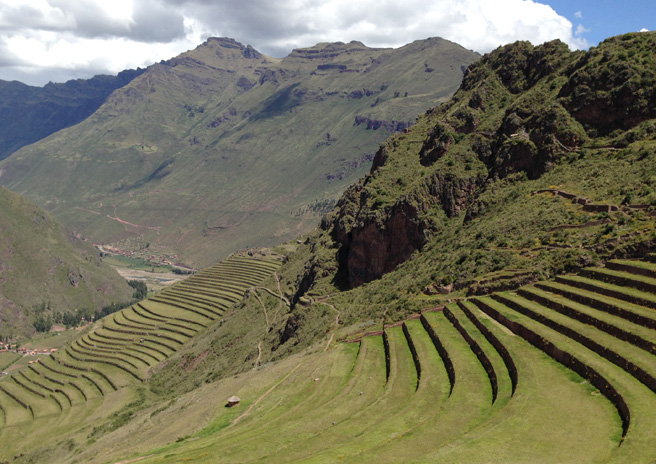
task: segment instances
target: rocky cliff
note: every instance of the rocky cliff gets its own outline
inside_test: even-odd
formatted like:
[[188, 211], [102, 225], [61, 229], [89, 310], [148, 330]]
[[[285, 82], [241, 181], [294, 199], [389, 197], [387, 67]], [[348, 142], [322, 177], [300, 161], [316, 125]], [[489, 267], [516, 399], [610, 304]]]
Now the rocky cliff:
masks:
[[[381, 277], [422, 249], [452, 220], [470, 222], [486, 211], [481, 195], [487, 195], [508, 177], [511, 181], [539, 179], [566, 160], [584, 156], [587, 148], [604, 146], [617, 149], [639, 140], [651, 140], [654, 135], [653, 119], [656, 115], [656, 68], [651, 50], [656, 46], [656, 33], [641, 33], [611, 38], [587, 52], [570, 52], [565, 44], [555, 41], [536, 47], [526, 42], [518, 42], [498, 49], [468, 67], [460, 89], [449, 102], [430, 110], [412, 127], [388, 139], [375, 156], [371, 172], [347, 190], [333, 211], [323, 219], [320, 230], [308, 242], [325, 243], [333, 258], [312, 261], [312, 266], [306, 266], [313, 276], [333, 275], [333, 283], [343, 288], [352, 288]], [[298, 277], [300, 294], [313, 288], [314, 281], [307, 273]]]

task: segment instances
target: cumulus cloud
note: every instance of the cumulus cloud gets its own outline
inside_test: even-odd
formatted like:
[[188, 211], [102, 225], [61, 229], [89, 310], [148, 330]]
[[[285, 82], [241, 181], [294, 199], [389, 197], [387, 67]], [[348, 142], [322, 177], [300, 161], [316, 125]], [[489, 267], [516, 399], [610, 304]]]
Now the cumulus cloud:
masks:
[[129, 67], [142, 66], [171, 57], [196, 46], [208, 36], [228, 36], [274, 57], [284, 57], [294, 48], [311, 46], [319, 42], [359, 40], [371, 47], [397, 47], [418, 39], [439, 36], [483, 53], [515, 40], [528, 40], [536, 44], [559, 38], [575, 49], [589, 46], [582, 37], [585, 29], [575, 29], [571, 22], [558, 14], [550, 6], [531, 0], [419, 0], [280, 0], [252, 0], [248, 1], [220, 0], [44, 0], [3, 0], [0, 4], [0, 79], [15, 78], [37, 84], [71, 75], [85, 78], [98, 71], [115, 73]]

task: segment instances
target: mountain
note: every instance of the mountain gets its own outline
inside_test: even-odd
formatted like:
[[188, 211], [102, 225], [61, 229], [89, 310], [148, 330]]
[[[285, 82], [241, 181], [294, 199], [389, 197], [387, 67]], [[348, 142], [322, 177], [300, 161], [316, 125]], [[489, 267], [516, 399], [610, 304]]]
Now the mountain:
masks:
[[449, 101], [424, 113], [410, 129], [388, 138], [376, 154], [371, 171], [350, 187], [314, 230], [276, 248], [276, 253], [246, 250], [149, 299], [95, 323], [75, 341], [40, 361], [0, 380], [0, 458], [14, 462], [326, 462], [653, 462], [656, 413], [656, 316], [656, 189], [655, 32], [612, 37], [589, 51], [572, 52], [559, 40], [535, 47], [524, 41], [501, 47], [469, 67], [460, 88]]
[[[457, 298], [510, 288], [603, 262], [611, 258], [640, 257], [656, 250], [656, 107], [652, 103], [656, 97], [656, 59], [651, 51], [656, 43], [656, 32], [612, 37], [589, 51], [572, 52], [559, 40], [536, 47], [525, 41], [501, 47], [470, 66], [458, 91], [448, 102], [425, 113], [407, 132], [391, 136], [377, 152], [370, 172], [346, 190], [332, 211], [325, 215], [315, 230], [282, 248], [293, 251], [278, 273], [281, 289], [289, 303], [287, 316], [267, 333], [262, 349], [272, 361], [316, 342], [333, 328], [336, 311], [343, 326], [378, 327], [381, 321], [393, 324], [413, 313]], [[262, 312], [259, 302], [253, 298], [221, 326], [208, 331], [208, 344], [238, 332], [240, 341], [223, 350], [217, 348], [198, 367], [198, 376], [218, 371], [229, 373], [241, 370], [244, 353], [252, 353], [260, 332], [251, 322]], [[198, 377], [180, 377], [177, 365], [171, 364], [155, 379], [170, 389], [187, 390]], [[192, 349], [184, 353], [191, 358], [199, 354]]]
[[45, 211], [6, 189], [0, 188], [0, 277], [0, 337], [9, 339], [26, 336], [34, 332], [33, 324], [38, 317], [51, 318], [55, 312], [66, 314], [78, 309], [96, 310], [113, 303], [125, 303], [131, 299], [133, 290], [115, 270], [102, 264], [99, 254], [88, 242], [68, 232]]
[[331, 208], [344, 188], [367, 171], [378, 144], [388, 136], [413, 124], [417, 114], [447, 99], [459, 85], [464, 71], [479, 55], [440, 38], [418, 41], [397, 49], [372, 49], [358, 42], [323, 44], [295, 51], [281, 60], [268, 57], [231, 39], [211, 38], [194, 50], [152, 66], [126, 86], [113, 93], [93, 115], [81, 123], [20, 150], [0, 164], [0, 183], [51, 211], [57, 218], [91, 240], [137, 251], [149, 242], [149, 253], [177, 255], [179, 260], [194, 265], [207, 265], [241, 247], [279, 243], [310, 229], [319, 216]]
[[42, 139], [55, 132], [78, 123], [85, 119], [96, 111], [113, 91], [127, 84], [146, 70], [138, 69], [122, 71], [117, 76], [101, 75], [86, 80], [82, 79], [72, 80], [65, 83], [50, 83], [42, 87], [31, 86], [15, 81], [0, 81], [0, 161], [22, 147]]

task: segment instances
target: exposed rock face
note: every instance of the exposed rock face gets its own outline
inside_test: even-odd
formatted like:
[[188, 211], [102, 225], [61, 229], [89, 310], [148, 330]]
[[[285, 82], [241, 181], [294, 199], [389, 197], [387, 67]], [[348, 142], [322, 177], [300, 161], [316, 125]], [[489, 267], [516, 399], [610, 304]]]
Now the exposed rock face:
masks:
[[[370, 199], [364, 187], [367, 182], [367, 178], [350, 189], [338, 204], [339, 212], [332, 221], [324, 220], [321, 227], [327, 230], [332, 230], [332, 234], [338, 245], [338, 274], [342, 275], [350, 289], [379, 278], [405, 261], [416, 251], [422, 249], [438, 226], [427, 214], [429, 210], [438, 207], [443, 210], [447, 217], [453, 217], [464, 211], [476, 197], [476, 191], [485, 179], [465, 179], [454, 176], [437, 174], [428, 178], [411, 194], [391, 206], [380, 211], [371, 211], [367, 206]], [[318, 273], [315, 265], [307, 269], [301, 281], [304, 293], [311, 285]], [[386, 152], [382, 147], [379, 153]]]
[[377, 279], [403, 262], [416, 250], [421, 248], [426, 241], [425, 232], [431, 225], [426, 222], [422, 221], [416, 208], [408, 204], [398, 204], [383, 218], [369, 217], [349, 234], [339, 231], [341, 245], [348, 248], [347, 267], [350, 287], [355, 287], [372, 280]]
[[[577, 152], [590, 138], [632, 128], [647, 119], [656, 117], [656, 68], [650, 65], [656, 45], [656, 34], [644, 35], [629, 34], [608, 40], [590, 52], [571, 53], [564, 43], [555, 41], [536, 47], [527, 42], [519, 42], [499, 48], [468, 68], [460, 89], [448, 103], [427, 112], [426, 118], [401, 135], [396, 135], [380, 148], [374, 158], [371, 173], [347, 191], [337, 205], [335, 211], [324, 218], [321, 228], [332, 237], [336, 253], [336, 281], [352, 288], [375, 279], [392, 270], [425, 245], [444, 220], [466, 212], [466, 223], [486, 208], [477, 202], [478, 195], [488, 183], [520, 172], [530, 179], [538, 178], [569, 153]], [[303, 292], [312, 287], [314, 281], [327, 271], [315, 261], [300, 278]], [[372, 128], [386, 127], [386, 123], [358, 116], [355, 122]], [[425, 134], [422, 142], [418, 132], [405, 143], [404, 136], [417, 130]], [[646, 137], [641, 131], [632, 137]], [[478, 174], [472, 174], [475, 164]]]
[[365, 125], [367, 130], [377, 130], [382, 128], [385, 129], [391, 133], [403, 131], [413, 124], [409, 122], [399, 121], [390, 121], [371, 119], [367, 117], [357, 115], [354, 121], [354, 126]]

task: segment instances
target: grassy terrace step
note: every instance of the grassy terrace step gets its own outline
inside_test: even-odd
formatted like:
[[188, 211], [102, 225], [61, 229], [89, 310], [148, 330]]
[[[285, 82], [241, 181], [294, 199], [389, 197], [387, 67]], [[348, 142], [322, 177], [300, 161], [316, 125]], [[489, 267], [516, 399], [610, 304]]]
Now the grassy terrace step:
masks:
[[84, 338], [80, 338], [73, 342], [72, 346], [76, 346], [81, 349], [99, 353], [102, 354], [108, 354], [112, 355], [117, 354], [130, 358], [131, 360], [135, 360], [147, 366], [152, 366], [161, 360], [153, 356], [148, 353], [142, 352], [131, 347], [113, 347], [109, 345], [99, 345]]
[[139, 372], [140, 369], [135, 365], [129, 361], [117, 356], [103, 355], [96, 353], [84, 351], [71, 346], [66, 348], [66, 352], [68, 356], [79, 363], [93, 363], [109, 365], [123, 371], [131, 376], [136, 380], [143, 381], [143, 377]]
[[114, 332], [107, 330], [99, 329], [92, 333], [94, 336], [108, 341], [112, 341], [120, 343], [127, 343], [132, 344], [141, 343], [142, 339], [144, 346], [154, 347], [160, 350], [166, 350], [171, 353], [177, 351], [177, 347], [170, 343], [166, 343], [162, 340], [159, 340], [155, 337], [136, 337]]
[[[154, 318], [159, 319], [172, 320], [202, 328], [207, 328], [207, 324], [189, 317], [181, 317], [181, 312], [173, 308], [147, 301], [143, 301], [132, 307], [132, 308], [135, 313], [139, 314], [146, 318]], [[203, 321], [206, 321], [206, 317], [202, 316]]]
[[156, 301], [165, 302], [178, 304], [187, 308], [194, 308], [212, 313], [213, 315], [222, 314], [226, 310], [232, 306], [232, 304], [224, 300], [217, 299], [217, 301], [209, 303], [196, 301], [186, 297], [187, 296], [172, 292], [168, 293], [163, 292], [155, 297], [151, 297], [151, 300]]
[[477, 308], [471, 303], [460, 301], [458, 305], [465, 315], [483, 335], [487, 340], [491, 344], [502, 359], [508, 373], [511, 383], [511, 396], [514, 395], [517, 387], [518, 379], [518, 372], [514, 361], [507, 348], [492, 331], [488, 328], [475, 316], [474, 312]]
[[656, 309], [656, 297], [654, 294], [640, 291], [636, 289], [629, 288], [580, 276], [568, 275], [564, 276], [557, 276], [555, 280], [559, 283], [572, 286], [610, 297], [616, 299], [625, 301], [649, 308]]
[[547, 283], [537, 283], [534, 287], [547, 291], [561, 295], [573, 301], [590, 307], [625, 319], [634, 323], [652, 329], [656, 329], [656, 319], [653, 310], [649, 309], [624, 301], [604, 296], [586, 289], [582, 289], [557, 282], [549, 282]]
[[149, 299], [151, 301], [160, 303], [187, 311], [202, 316], [211, 321], [222, 316], [222, 313], [213, 310], [209, 310], [204, 308], [202, 310], [192, 305], [177, 302], [174, 300], [166, 298], [161, 298], [156, 296]]
[[[87, 377], [83, 377], [80, 371], [73, 370], [63, 365], [58, 364], [53, 360], [51, 365], [43, 361], [39, 364], [46, 369], [44, 372], [48, 371], [47, 375], [60, 381], [64, 382], [77, 397], [77, 401], [72, 394], [71, 399], [73, 403], [80, 402], [86, 403], [90, 399], [96, 397], [103, 396], [104, 392], [100, 388], [94, 380]], [[53, 377], [58, 374], [60, 377]]]
[[195, 335], [197, 331], [194, 329], [190, 329], [184, 326], [180, 328], [168, 326], [164, 324], [159, 326], [155, 326], [151, 324], [145, 325], [136, 320], [128, 320], [123, 312], [115, 313], [112, 318], [112, 322], [118, 326], [123, 328], [148, 331], [153, 332], [166, 332], [176, 334], [188, 339]]
[[261, 266], [255, 261], [244, 260], [242, 261], [224, 261], [201, 271], [194, 275], [216, 274], [220, 273], [241, 275], [245, 279], [265, 278], [274, 272], [280, 265], [269, 265]]
[[163, 295], [175, 297], [181, 297], [199, 303], [207, 305], [211, 307], [217, 305], [227, 306], [224, 301], [219, 297], [212, 295], [207, 295], [204, 293], [196, 291], [192, 292], [188, 291], [183, 291], [180, 289], [171, 289], [160, 293], [160, 295]]
[[629, 287], [653, 294], [656, 293], [656, 279], [623, 271], [619, 271], [603, 268], [585, 268], [580, 273], [581, 276], [587, 277], [627, 287]]
[[[612, 381], [623, 377], [627, 374], [617, 366], [600, 363], [596, 354], [592, 352], [587, 352], [575, 342], [545, 326], [527, 317], [517, 313], [503, 304], [490, 298], [477, 298], [472, 300], [479, 309], [530, 343], [590, 382], [614, 405], [621, 422], [622, 432], [616, 441], [619, 445], [625, 439], [631, 424], [631, 412], [624, 398], [617, 389], [606, 377], [609, 371], [613, 376]], [[576, 356], [570, 353], [575, 352]]]
[[[239, 289], [244, 290], [267, 277], [271, 273], [254, 273], [248, 274], [244, 271], [224, 269], [219, 271], [199, 273], [195, 275], [193, 280], [190, 282], [203, 282], [225, 286], [230, 289]], [[188, 278], [185, 282], [189, 282]]]
[[607, 333], [601, 333], [596, 329], [562, 315], [549, 310], [545, 307], [516, 295], [508, 294], [494, 294], [493, 298], [504, 305], [574, 340], [619, 367], [642, 383], [656, 394], [656, 379], [654, 375], [655, 359], [652, 355], [640, 351]]
[[26, 375], [33, 376], [34, 380], [43, 384], [54, 392], [59, 392], [62, 396], [66, 397], [69, 406], [84, 400], [79, 391], [79, 387], [75, 387], [71, 385], [71, 381], [68, 377], [49, 371], [38, 363], [38, 364], [28, 366], [28, 370], [22, 370], [21, 373]]
[[188, 338], [198, 333], [199, 329], [197, 326], [190, 324], [181, 324], [171, 320], [161, 320], [158, 324], [154, 324], [152, 320], [147, 319], [134, 312], [132, 308], [127, 308], [116, 315], [114, 320], [117, 324], [123, 320], [126, 325], [128, 324], [134, 327], [140, 327], [144, 329], [157, 330], [162, 330], [168, 332], [177, 333]]
[[171, 288], [182, 287], [196, 286], [218, 291], [225, 290], [234, 293], [242, 293], [248, 289], [258, 285], [270, 275], [268, 274], [262, 274], [246, 276], [238, 272], [234, 273], [230, 272], [222, 272], [220, 273], [203, 275], [192, 281], [188, 280], [183, 281]]
[[109, 340], [97, 337], [95, 332], [90, 332], [81, 339], [83, 343], [103, 349], [116, 351], [128, 349], [147, 357], [157, 362], [159, 362], [169, 357], [172, 351], [168, 350], [166, 352], [161, 350], [159, 347], [150, 345], [144, 338], [144, 341], [139, 343], [129, 342], [122, 343], [115, 340]]
[[217, 279], [198, 278], [193, 281], [183, 281], [176, 285], [163, 291], [162, 293], [167, 293], [175, 291], [186, 293], [186, 292], [193, 293], [201, 289], [205, 289], [208, 295], [212, 295], [221, 296], [230, 301], [239, 301], [245, 290], [251, 287], [250, 285], [233, 285], [226, 283], [224, 279], [217, 276]]
[[459, 308], [454, 304], [450, 304], [444, 309], [443, 313], [447, 319], [459, 333], [467, 343], [472, 351], [474, 353], [485, 370], [489, 380], [492, 392], [492, 404], [494, 404], [497, 398], [498, 390], [498, 385], [497, 374], [489, 358], [480, 345], [467, 331], [460, 322], [454, 312]]
[[524, 287], [517, 290], [518, 294], [525, 298], [536, 302], [555, 311], [581, 322], [595, 327], [600, 330], [610, 334], [619, 339], [632, 344], [652, 354], [656, 354], [656, 331], [644, 327], [626, 320], [575, 302], [556, 294], [534, 287]]
[[9, 392], [28, 406], [35, 418], [50, 416], [61, 413], [60, 405], [47, 394], [43, 393], [29, 384], [24, 380], [12, 375], [9, 383], [5, 382], [2, 386], [6, 392]]
[[9, 383], [5, 381], [0, 381], [0, 405], [4, 414], [5, 425], [9, 427], [32, 421], [34, 419], [34, 415], [28, 404], [26, 403], [13, 392], [4, 386]]
[[105, 331], [128, 335], [138, 338], [142, 337], [145, 338], [161, 340], [167, 343], [173, 343], [174, 345], [182, 345], [188, 337], [183, 336], [176, 333], [164, 333], [160, 331], [153, 331], [133, 329], [124, 328], [115, 323], [111, 318], [109, 319], [105, 318], [101, 329]]
[[[232, 307], [234, 303], [241, 300], [241, 295], [239, 298], [228, 295], [222, 292], [215, 291], [201, 285], [195, 285], [192, 287], [181, 287], [161, 292], [158, 296], [185, 302], [194, 303], [203, 307], [215, 308], [224, 310]], [[205, 301], [200, 301], [200, 298], [196, 298], [197, 302], [187, 298], [191, 296], [193, 298], [194, 296], [205, 297]]]
[[[82, 366], [87, 368], [91, 368], [91, 366], [101, 372], [107, 372], [109, 366], [141, 382], [143, 379], [139, 374], [133, 371], [134, 367], [127, 367], [125, 361], [116, 360], [105, 358], [98, 356], [93, 356], [81, 353], [76, 353], [67, 347], [64, 352], [71, 361], [68, 361], [66, 365], [70, 367], [74, 365]], [[107, 375], [114, 384], [116, 376], [112, 375]], [[102, 389], [98, 384], [98, 390], [103, 391]]]
[[656, 278], [656, 263], [646, 261], [628, 260], [612, 260], [606, 263], [606, 268], [612, 270], [621, 271], [653, 278]]

